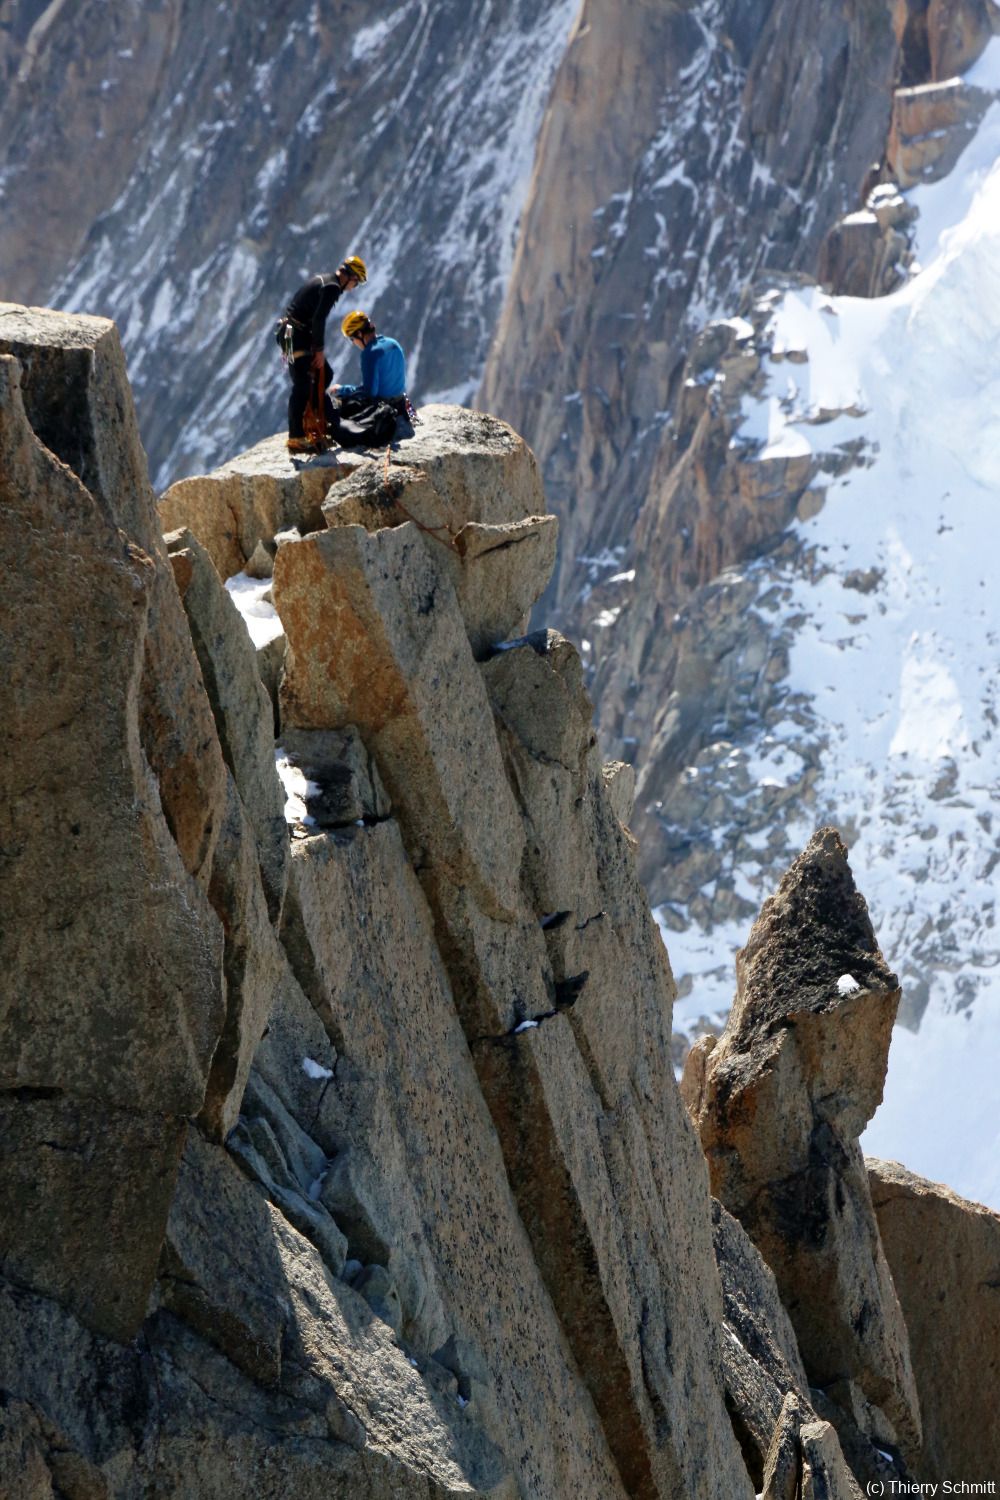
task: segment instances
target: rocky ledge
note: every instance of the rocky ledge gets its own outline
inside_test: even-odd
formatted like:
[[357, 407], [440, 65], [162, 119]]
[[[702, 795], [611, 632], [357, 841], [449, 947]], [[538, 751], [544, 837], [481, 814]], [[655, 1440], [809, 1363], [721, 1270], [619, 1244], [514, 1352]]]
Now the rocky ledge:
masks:
[[[811, 846], [751, 939], [731, 1029], [688, 1089], [721, 1203], [670, 1068], [673, 977], [635, 869], [628, 768], [600, 764], [577, 650], [554, 631], [524, 632], [552, 564], [555, 536], [530, 450], [504, 423], [453, 408], [430, 409], [413, 439], [382, 455], [293, 466], [276, 439], [153, 503], [116, 331], [103, 321], [0, 305], [0, 514], [9, 569], [9, 710], [3, 717], [3, 1156], [0, 1162], [0, 1491], [23, 1500], [165, 1497], [643, 1497], [691, 1500], [856, 1496], [856, 1480], [967, 1458], [968, 1428], [949, 1419], [948, 1393], [926, 1383], [925, 1451], [918, 1428], [927, 1360], [906, 1338], [917, 1273], [886, 1244], [904, 1279], [897, 1299], [855, 1138], [879, 1086], [895, 994], [832, 832]], [[985, 1266], [997, 1217], [990, 1216], [970, 1255]], [[963, 1313], [953, 1300], [946, 1327], [960, 1338]], [[268, 641], [257, 649], [246, 627], [265, 621]]]

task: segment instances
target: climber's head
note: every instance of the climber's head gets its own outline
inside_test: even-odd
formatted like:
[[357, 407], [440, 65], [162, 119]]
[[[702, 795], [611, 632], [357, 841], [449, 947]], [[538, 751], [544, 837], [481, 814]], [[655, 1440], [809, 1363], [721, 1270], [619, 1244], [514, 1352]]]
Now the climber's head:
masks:
[[365, 263], [359, 256], [353, 255], [347, 257], [338, 269], [338, 274], [342, 287], [346, 290], [352, 290], [367, 281], [367, 269]]
[[376, 336], [376, 329], [374, 324], [366, 313], [362, 311], [356, 311], [348, 314], [342, 321], [342, 333], [349, 341], [364, 347]]

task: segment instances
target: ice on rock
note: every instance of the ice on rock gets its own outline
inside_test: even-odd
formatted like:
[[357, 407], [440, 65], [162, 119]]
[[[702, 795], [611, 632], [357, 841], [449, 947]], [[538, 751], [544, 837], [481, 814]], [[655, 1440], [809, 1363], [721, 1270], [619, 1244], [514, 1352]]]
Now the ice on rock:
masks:
[[332, 1070], [320, 1064], [310, 1057], [304, 1057], [302, 1063], [302, 1067], [307, 1076], [315, 1080], [332, 1078], [334, 1076]]

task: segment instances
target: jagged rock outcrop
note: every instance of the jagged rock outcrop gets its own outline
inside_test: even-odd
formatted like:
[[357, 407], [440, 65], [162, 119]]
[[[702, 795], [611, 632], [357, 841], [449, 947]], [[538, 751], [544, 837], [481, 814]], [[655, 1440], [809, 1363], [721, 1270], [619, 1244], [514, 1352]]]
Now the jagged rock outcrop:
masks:
[[868, 1175], [881, 1239], [907, 1325], [924, 1432], [918, 1466], [921, 1479], [940, 1485], [959, 1476], [968, 1483], [989, 1483], [1000, 1469], [1000, 1440], [995, 1419], [995, 1394], [1000, 1376], [1000, 1214], [962, 1199], [945, 1187], [917, 1177], [898, 1164], [867, 1159]]
[[[225, 1011], [223, 933], [206, 889], [219, 828], [225, 771], [183, 613], [155, 526], [119, 347], [111, 325], [92, 319], [67, 320], [0, 306], [3, 528], [8, 565], [3, 776], [4, 1042], [3, 1270], [9, 1277], [68, 1303], [91, 1328], [127, 1339], [142, 1322], [189, 1116], [200, 1110]], [[37, 440], [35, 422], [56, 452]]]
[[[634, 873], [626, 837], [606, 799], [579, 659], [566, 641], [545, 635], [511, 643], [478, 667], [472, 646], [482, 649], [481, 628], [452, 586], [442, 543], [412, 523], [368, 531], [353, 516], [375, 525], [395, 499], [392, 478], [375, 481], [359, 508], [348, 482], [343, 510], [338, 487], [324, 509], [331, 528], [277, 552], [273, 595], [289, 639], [280, 705], [283, 726], [314, 731], [356, 724], [379, 767], [433, 915], [438, 942], [500, 1142], [520, 1215], [629, 1494], [698, 1493], [724, 1473], [743, 1484], [717, 1392], [705, 1372], [718, 1368], [719, 1345], [696, 1334], [697, 1321], [718, 1322], [717, 1286], [703, 1271], [710, 1254], [707, 1217], [681, 1205], [702, 1170], [669, 1081], [669, 970]], [[717, 1408], [710, 1443], [690, 1444], [684, 1412], [705, 1400]], [[644, 1251], [633, 1255], [608, 1223], [635, 1223]], [[685, 1167], [667, 1177], [656, 1166], [668, 1149]], [[678, 1299], [681, 1281], [700, 1312], [695, 1323]], [[669, 1230], [694, 1215], [681, 1243]], [[528, 580], [537, 577], [530, 553], [521, 565]], [[456, 413], [454, 421], [487, 423]]]
[[267, 439], [207, 475], [178, 480], [158, 501], [159, 520], [165, 533], [188, 527], [209, 555], [222, 580], [246, 570], [266, 538], [268, 554], [273, 557], [275, 535], [292, 531], [301, 534], [323, 528], [321, 507], [332, 482], [349, 471], [355, 461], [347, 454], [324, 455], [298, 467], [290, 463], [283, 439]]
[[[913, 258], [908, 231], [916, 218], [916, 212], [899, 191], [899, 186], [909, 186], [900, 167], [900, 182], [887, 181], [875, 185], [867, 197], [863, 208], [846, 216], [834, 225], [823, 242], [817, 263], [817, 282], [832, 294], [871, 298], [889, 293], [903, 283]], [[890, 146], [890, 160], [896, 161]]]
[[[241, 634], [210, 651], [205, 637], [238, 623], [205, 558], [199, 569], [193, 551], [177, 562], [195, 624], [193, 631], [159, 530], [118, 335], [110, 323], [0, 303], [0, 349], [16, 356], [23, 370], [23, 411], [9, 401], [22, 463], [35, 471], [32, 486], [15, 488], [20, 506], [35, 491], [48, 491], [44, 467], [60, 457], [88, 498], [77, 501], [147, 568], [146, 614], [135, 614], [134, 637], [109, 626], [108, 639], [126, 647], [132, 659], [115, 677], [120, 717], [102, 751], [74, 741], [87, 722], [68, 704], [61, 720], [63, 765], [52, 784], [61, 786], [69, 756], [95, 769], [121, 765], [119, 786], [107, 788], [111, 806], [130, 809], [118, 832], [123, 848], [101, 845], [108, 876], [87, 873], [92, 848], [79, 845], [83, 889], [92, 889], [106, 948], [94, 972], [75, 955], [62, 1008], [75, 997], [92, 1010], [93, 1054], [70, 1047], [71, 1071], [50, 1049], [66, 1047], [65, 1016], [45, 998], [52, 981], [38, 982], [33, 954], [23, 960], [17, 983], [34, 985], [34, 1005], [50, 1013], [45, 1027], [32, 1027], [26, 1058], [11, 1071], [19, 1087], [63, 1087], [98, 1100], [112, 1078], [110, 1100], [118, 1107], [169, 1117], [176, 1152], [184, 1140], [184, 1118], [201, 1112], [206, 1129], [222, 1137], [234, 1122], [254, 1049], [264, 1028], [278, 969], [275, 931], [286, 879], [280, 791], [261, 723], [244, 720], [241, 684], [262, 710], [251, 650]], [[71, 661], [76, 638], [64, 628], [43, 633]], [[144, 925], [116, 909], [127, 899], [154, 906]], [[148, 1032], [134, 993], [137, 972], [147, 974]], [[79, 695], [86, 679], [54, 664], [54, 678]], [[68, 920], [68, 949], [87, 942], [89, 924]], [[37, 556], [22, 577], [33, 580], [37, 611], [43, 563]], [[135, 1326], [148, 1291], [139, 1281], [129, 1316]], [[37, 694], [40, 677], [22, 669], [22, 691]], [[57, 552], [53, 566], [68, 568], [75, 588], [81, 572]], [[45, 497], [52, 513], [50, 528], [59, 536], [58, 501]], [[148, 952], [135, 941], [153, 916]], [[14, 1024], [27, 1026], [32, 1010], [22, 1001]], [[165, 1162], [159, 1190], [169, 1196], [171, 1174]], [[186, 884], [172, 867], [174, 854], [192, 879]], [[99, 882], [106, 877], [120, 894], [109, 900]], [[146, 831], [137, 836], [135, 810], [146, 814]], [[21, 880], [20, 899], [31, 899], [32, 882]], [[24, 708], [29, 733], [39, 710]], [[115, 930], [131, 934], [122, 945], [111, 942]], [[167, 862], [157, 874], [156, 843]], [[54, 1239], [51, 1254], [67, 1255]]]
[[156, 778], [164, 812], [187, 869], [204, 885], [210, 875], [225, 770], [211, 730], [211, 712], [194, 665], [190, 638], [160, 536], [117, 330], [106, 319], [71, 317], [0, 302], [0, 352], [15, 356], [21, 364], [24, 409], [36, 437], [80, 478], [102, 515], [150, 558], [150, 623], [142, 638], [144, 658], [140, 682], [140, 727], [143, 751]]
[[[285, 528], [279, 545], [256, 520], [284, 630], [279, 750], [257, 656], [210, 552], [222, 534], [209, 485], [166, 546], [157, 534], [117, 343], [105, 323], [10, 311], [26, 361], [0, 356], [1, 513], [17, 589], [6, 792], [4, 970], [13, 981], [5, 1014], [0, 1263], [0, 1488], [29, 1496], [162, 1496], [525, 1497], [857, 1499], [857, 1482], [902, 1475], [900, 1450], [918, 1451], [906, 1336], [880, 1247], [855, 1140], [879, 1090], [896, 995], [834, 833], [818, 836], [763, 914], [742, 958], [738, 1003], [725, 1038], [692, 1054], [687, 1081], [718, 1191], [743, 1224], [709, 1199], [706, 1166], [672, 1077], [670, 968], [635, 872], [630, 767], [600, 764], [580, 656], [557, 631], [502, 639], [544, 585], [546, 523], [531, 454], [500, 422], [442, 408], [413, 465], [405, 448], [344, 473], [262, 472], [259, 503], [244, 459], [245, 512]], [[935, 1460], [968, 1437], [928, 1375]], [[989, 1284], [995, 1215], [983, 1227], [959, 1205], [971, 1263]], [[50, 399], [81, 366], [89, 374], [76, 427], [60, 430]], [[506, 534], [503, 563], [448, 545], [468, 527]], [[927, 1273], [904, 1226], [901, 1272], [923, 1303]], [[188, 869], [175, 831], [200, 827], [210, 852]], [[31, 412], [74, 461], [72, 469], [39, 441]], [[143, 674], [167, 660], [179, 677], [143, 688]], [[199, 774], [169, 775], [185, 748]]]
[[251, 822], [260, 852], [261, 875], [270, 915], [275, 921], [280, 916], [287, 880], [289, 852], [282, 789], [274, 768], [274, 741], [265, 689], [259, 675], [256, 656], [234, 603], [220, 586], [208, 553], [190, 530], [167, 533], [165, 540], [178, 590], [185, 608], [205, 688], [211, 703], [222, 752]]
[[[781, 1303], [774, 1276], [740, 1224], [717, 1202], [713, 1202], [714, 1243], [724, 1294], [726, 1340], [724, 1346], [726, 1403], [757, 1493], [772, 1500], [799, 1500], [807, 1427], [817, 1419], [811, 1403], [808, 1381], [788, 1315]], [[835, 1433], [830, 1443], [832, 1467], [845, 1465]]]
[[[545, 582], [528, 531], [543, 539], [536, 468], [522, 443], [491, 419], [448, 412], [407, 483], [424, 525], [513, 529], [503, 566], [488, 572], [489, 549], [458, 552], [399, 513], [393, 465], [337, 479], [320, 515], [328, 525], [275, 546], [273, 592], [289, 642], [280, 702], [290, 844], [278, 837], [272, 704], [255, 677], [257, 659], [195, 524], [160, 541], [138, 451], [115, 453], [133, 432], [119, 350], [109, 325], [18, 310], [6, 315], [30, 351], [22, 404], [16, 360], [2, 359], [5, 539], [19, 587], [6, 848], [16, 854], [3, 961], [14, 987], [4, 1019], [7, 1058], [0, 1317], [0, 1482], [112, 1497], [270, 1495], [552, 1497], [573, 1494], [750, 1498], [753, 1491], [724, 1403], [723, 1308], [704, 1164], [671, 1075], [669, 965], [635, 874], [625, 771], [600, 766], [577, 653], [555, 633], [500, 641]], [[170, 780], [162, 704], [186, 706], [215, 779]], [[80, 350], [111, 416], [92, 393], [78, 428], [62, 434], [44, 392], [65, 389]], [[172, 827], [188, 830], [207, 784], [206, 854], [187, 869]], [[31, 412], [94, 483], [94, 492], [38, 440]], [[115, 466], [134, 475], [128, 510], [110, 514]], [[141, 687], [170, 645], [173, 679]], [[53, 670], [33, 671], [41, 640]]]
[[1000, 32], [1000, 18], [993, 0], [930, 0], [926, 7], [910, 0], [914, 13], [926, 9], [926, 32], [930, 66], [930, 75], [933, 80], [945, 80], [963, 72], [978, 58], [992, 35]]
[[817, 832], [763, 910], [738, 961], [738, 990], [725, 1032], [696, 1046], [686, 1065], [684, 1090], [709, 1160], [713, 1191], [740, 1221], [773, 1271], [797, 1337], [811, 1384], [823, 1391], [847, 1442], [854, 1443], [853, 1428], [868, 1438], [872, 1463], [878, 1446], [915, 1457], [920, 1435], [919, 1409], [906, 1328], [880, 1241], [858, 1138], [881, 1099], [890, 1034], [899, 998], [898, 983], [881, 958], [865, 905], [853, 883], [844, 847], [834, 829]]

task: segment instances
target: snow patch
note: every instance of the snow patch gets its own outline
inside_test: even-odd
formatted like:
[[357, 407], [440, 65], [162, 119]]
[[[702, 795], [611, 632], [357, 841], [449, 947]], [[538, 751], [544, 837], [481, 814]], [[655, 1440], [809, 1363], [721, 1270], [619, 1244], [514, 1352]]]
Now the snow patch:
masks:
[[243, 619], [255, 648], [260, 649], [283, 633], [282, 623], [272, 603], [265, 596], [270, 592], [271, 580], [253, 578], [243, 572], [227, 578], [225, 585], [226, 589]]
[[308, 827], [316, 827], [315, 819], [307, 812], [307, 798], [313, 795], [319, 795], [322, 789], [315, 783], [306, 778], [300, 768], [293, 763], [280, 745], [275, 748], [275, 765], [286, 794], [284, 813], [286, 823], [292, 826], [301, 825]]
[[311, 1080], [325, 1080], [334, 1077], [333, 1071], [307, 1056], [302, 1059], [302, 1069]]

